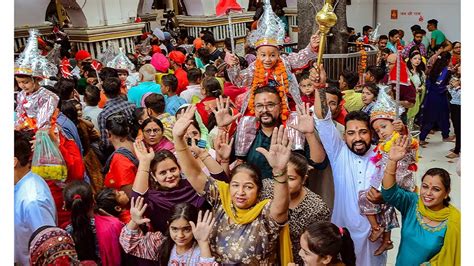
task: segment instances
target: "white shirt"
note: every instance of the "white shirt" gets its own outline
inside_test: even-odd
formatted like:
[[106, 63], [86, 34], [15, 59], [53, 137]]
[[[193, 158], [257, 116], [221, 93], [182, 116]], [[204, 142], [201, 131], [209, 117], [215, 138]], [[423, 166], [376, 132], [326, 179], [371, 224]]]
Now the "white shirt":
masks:
[[179, 96], [185, 100], [186, 100], [186, 102], [191, 104], [192, 102], [192, 97], [194, 96], [198, 96], [201, 100], [203, 97], [203, 95], [201, 93], [201, 86], [198, 84], [194, 85], [190, 85], [186, 87], [186, 90], [182, 91]]
[[47, 183], [43, 179], [43, 178], [29, 171], [14, 187], [14, 227], [15, 249], [15, 256], [14, 261], [20, 265], [29, 265], [29, 253], [28, 246], [31, 235], [39, 228], [46, 225], [56, 226], [57, 221], [55, 203]]
[[338, 226], [348, 228], [355, 245], [356, 264], [361, 266], [386, 265], [386, 252], [379, 256], [373, 256], [374, 253], [381, 243], [380, 241], [372, 242], [368, 240], [371, 227], [366, 215], [360, 215], [358, 201], [358, 192], [369, 188], [370, 184], [370, 177], [375, 170], [375, 165], [369, 160], [375, 154], [372, 146], [365, 155], [361, 156], [357, 155], [351, 151], [336, 128], [332, 120], [330, 110], [325, 119], [319, 119], [314, 115], [315, 126], [319, 134], [322, 144], [325, 149], [333, 171], [335, 196], [334, 201], [334, 206], [331, 221]]
[[97, 130], [101, 130], [99, 129], [98, 120], [98, 116], [102, 109], [97, 106], [89, 106], [85, 105], [84, 107], [83, 105], [83, 117], [85, 118], [89, 117]]

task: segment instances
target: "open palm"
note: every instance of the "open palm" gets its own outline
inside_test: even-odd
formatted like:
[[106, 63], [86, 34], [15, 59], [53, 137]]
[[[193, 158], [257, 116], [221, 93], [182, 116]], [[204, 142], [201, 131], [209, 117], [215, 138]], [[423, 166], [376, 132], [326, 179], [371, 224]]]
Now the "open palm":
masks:
[[192, 106], [188, 106], [185, 111], [182, 111], [182, 115], [175, 123], [173, 127], [172, 133], [174, 138], [179, 139], [183, 138], [183, 137], [186, 133], [187, 129], [193, 121], [196, 108], [193, 104]]
[[155, 154], [153, 148], [150, 147], [148, 150], [142, 140], [137, 139], [134, 143], [134, 149], [136, 156], [139, 161], [147, 161], [151, 162], [154, 158]]
[[219, 131], [218, 135], [215, 140], [214, 146], [216, 151], [216, 153], [219, 159], [229, 159], [232, 149], [233, 141], [235, 140], [232, 138], [229, 143], [229, 134], [230, 133], [226, 132]]
[[216, 99], [216, 107], [211, 111], [214, 113], [216, 120], [217, 125], [220, 127], [224, 127], [229, 125], [234, 121], [240, 116], [240, 113], [235, 115], [231, 115], [229, 107], [230, 109], [229, 97], [228, 97], [224, 100], [221, 95], [220, 97], [219, 95], [219, 99]]
[[268, 163], [273, 169], [282, 170], [286, 170], [288, 162], [290, 157], [291, 151], [291, 142], [288, 138], [287, 131], [283, 126], [278, 127], [280, 128], [275, 127], [271, 139], [271, 145], [268, 151], [261, 147], [260, 147], [255, 150], [259, 152], [266, 157]]
[[389, 159], [393, 161], [399, 161], [406, 155], [409, 142], [409, 140], [408, 136], [404, 135], [395, 140], [389, 152]]
[[194, 237], [198, 242], [205, 242], [209, 240], [209, 236], [213, 226], [215, 222], [215, 217], [214, 219], [211, 211], [207, 210], [206, 210], [203, 217], [201, 209], [198, 214], [198, 218], [196, 224], [193, 223], [195, 222], [190, 221], [190, 223]]
[[144, 204], [144, 198], [139, 196], [136, 200], [137, 201], [133, 200], [136, 198], [132, 197], [131, 200], [131, 205], [130, 212], [132, 221], [138, 225], [140, 225], [151, 221], [147, 218], [143, 218], [143, 215], [147, 207], [147, 204]]
[[311, 116], [309, 103], [304, 104], [306, 105], [298, 105], [297, 108], [298, 120], [296, 124], [297, 125], [289, 125], [290, 127], [295, 129], [304, 134], [309, 133], [313, 133], [315, 129], [314, 126], [314, 121], [312, 116]]

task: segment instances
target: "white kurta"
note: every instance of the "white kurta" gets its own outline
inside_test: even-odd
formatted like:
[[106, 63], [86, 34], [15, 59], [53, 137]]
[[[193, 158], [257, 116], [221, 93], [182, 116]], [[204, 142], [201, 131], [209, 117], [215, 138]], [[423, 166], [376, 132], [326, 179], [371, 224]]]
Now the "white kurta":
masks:
[[369, 161], [374, 154], [373, 147], [363, 156], [359, 156], [352, 152], [343, 140], [339, 132], [332, 121], [330, 112], [329, 111], [325, 119], [318, 119], [314, 115], [315, 124], [322, 143], [326, 151], [333, 171], [335, 195], [333, 212], [331, 221], [338, 226], [348, 228], [355, 245], [356, 265], [365, 266], [377, 266], [386, 264], [386, 252], [379, 256], [373, 256], [374, 253], [381, 243], [380, 241], [372, 242], [368, 240], [371, 227], [366, 216], [360, 214], [358, 203], [358, 192], [369, 188], [370, 184], [370, 177], [375, 170], [375, 165]]

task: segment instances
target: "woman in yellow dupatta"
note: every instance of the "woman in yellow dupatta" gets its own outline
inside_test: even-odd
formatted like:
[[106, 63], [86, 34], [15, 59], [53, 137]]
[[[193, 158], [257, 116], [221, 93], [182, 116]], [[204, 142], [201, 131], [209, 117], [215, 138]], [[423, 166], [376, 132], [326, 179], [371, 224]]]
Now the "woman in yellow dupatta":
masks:
[[461, 251], [460, 238], [461, 220], [459, 210], [449, 203], [450, 184], [451, 182], [449, 174], [446, 170], [438, 168], [429, 169], [422, 178], [422, 183], [420, 191], [420, 195], [400, 189], [396, 184], [395, 177], [397, 162], [405, 156], [409, 143], [407, 135], [397, 139], [391, 149], [383, 180], [382, 196], [386, 202], [394, 206], [401, 212], [403, 223], [401, 230], [401, 242], [397, 258], [396, 265], [460, 265], [460, 255]]
[[[275, 181], [273, 200], [263, 200], [259, 201], [262, 184], [256, 168], [245, 163], [232, 170], [230, 184], [216, 180], [204, 174], [193, 156], [184, 139], [186, 129], [192, 122], [196, 107], [192, 106], [187, 108], [185, 112], [176, 123], [173, 129], [173, 137], [178, 160], [187, 179], [198, 193], [204, 196], [211, 205], [216, 219], [210, 238], [211, 251], [219, 263], [241, 263], [255, 265], [265, 264], [270, 265], [278, 263], [285, 265], [292, 260], [291, 248], [288, 225], [289, 193], [288, 185], [287, 166], [291, 152], [291, 144], [287, 136], [287, 131], [282, 127], [274, 129], [269, 151], [258, 147], [257, 151], [263, 154], [272, 168]], [[277, 253], [281, 254], [279, 260], [275, 259]], [[278, 240], [280, 245], [278, 251]]]

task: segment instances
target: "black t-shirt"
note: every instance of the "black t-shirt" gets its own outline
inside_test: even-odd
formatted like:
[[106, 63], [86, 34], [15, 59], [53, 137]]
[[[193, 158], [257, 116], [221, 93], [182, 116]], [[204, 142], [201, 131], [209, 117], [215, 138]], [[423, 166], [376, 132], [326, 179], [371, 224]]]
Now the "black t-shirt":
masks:
[[223, 52], [222, 50], [218, 49], [217, 48], [214, 52], [209, 55], [209, 59], [214, 62], [218, 59], [219, 59], [221, 55]]

